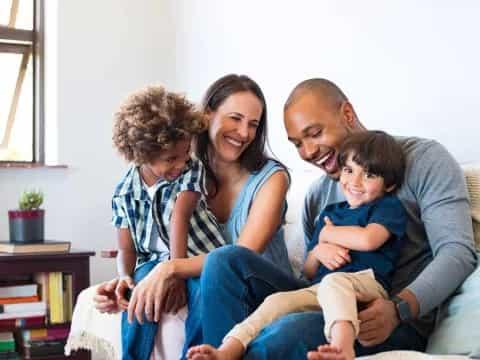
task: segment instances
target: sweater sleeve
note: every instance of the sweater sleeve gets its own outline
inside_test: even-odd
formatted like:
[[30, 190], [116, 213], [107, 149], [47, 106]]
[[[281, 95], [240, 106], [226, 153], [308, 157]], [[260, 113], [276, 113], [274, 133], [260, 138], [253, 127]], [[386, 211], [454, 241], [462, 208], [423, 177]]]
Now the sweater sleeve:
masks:
[[408, 180], [408, 184], [416, 196], [427, 238], [433, 255], [433, 259], [407, 288], [415, 294], [420, 306], [419, 316], [424, 315], [439, 305], [456, 290], [474, 269], [477, 260], [474, 248], [473, 234], [468, 195], [462, 170], [458, 164], [443, 146], [435, 142], [425, 151], [414, 158]]
[[314, 231], [314, 226], [316, 217], [318, 216], [321, 210], [322, 206], [322, 189], [323, 177], [311, 184], [305, 196], [304, 204], [302, 210], [302, 222], [304, 237], [305, 245], [308, 245], [313, 235]]

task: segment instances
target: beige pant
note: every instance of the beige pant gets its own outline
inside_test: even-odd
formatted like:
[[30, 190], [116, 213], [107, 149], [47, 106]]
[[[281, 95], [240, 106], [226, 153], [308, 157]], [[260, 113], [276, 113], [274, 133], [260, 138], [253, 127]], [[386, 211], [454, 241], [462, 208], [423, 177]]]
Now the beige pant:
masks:
[[275, 293], [267, 297], [261, 305], [246, 319], [241, 323], [236, 325], [224, 338], [233, 337], [239, 340], [246, 347], [259, 333], [265, 327], [280, 317], [291, 313], [318, 310], [322, 309], [325, 321], [325, 337], [330, 341], [331, 328], [336, 321], [343, 320], [350, 321], [355, 329], [355, 334], [358, 335], [359, 329], [359, 323], [357, 311], [357, 302], [369, 302], [380, 297], [385, 298], [389, 297], [381, 284], [376, 281], [372, 269], [352, 273], [337, 272], [329, 274], [323, 278], [321, 282], [308, 288], [292, 291]]

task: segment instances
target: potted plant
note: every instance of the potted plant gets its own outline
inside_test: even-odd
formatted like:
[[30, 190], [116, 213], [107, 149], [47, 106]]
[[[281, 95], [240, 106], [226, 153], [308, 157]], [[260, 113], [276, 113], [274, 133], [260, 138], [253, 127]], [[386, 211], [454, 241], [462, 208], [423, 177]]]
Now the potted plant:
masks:
[[10, 242], [18, 242], [25, 243], [40, 242], [44, 241], [44, 210], [39, 208], [43, 202], [43, 193], [39, 191], [24, 191], [21, 195], [19, 201], [19, 210], [8, 210], [9, 218]]

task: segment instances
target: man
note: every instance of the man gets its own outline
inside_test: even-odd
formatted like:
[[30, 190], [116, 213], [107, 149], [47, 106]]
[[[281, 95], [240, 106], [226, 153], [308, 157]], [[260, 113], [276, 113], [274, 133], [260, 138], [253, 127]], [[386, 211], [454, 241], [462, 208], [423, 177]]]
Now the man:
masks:
[[[424, 350], [428, 336], [432, 329], [436, 308], [454, 291], [473, 270], [476, 263], [467, 192], [461, 169], [444, 147], [434, 141], [416, 138], [399, 138], [407, 159], [405, 182], [396, 194], [408, 212], [406, 241], [399, 258], [393, 282], [392, 299], [376, 299], [358, 314], [361, 324], [355, 351], [358, 356], [395, 349]], [[324, 170], [327, 175], [313, 183], [306, 196], [303, 217], [304, 230], [307, 241], [318, 241], [311, 238], [315, 219], [326, 205], [344, 200], [337, 182], [340, 172], [336, 160], [339, 146], [350, 133], [365, 130], [348, 99], [336, 85], [326, 79], [310, 79], [299, 84], [292, 92], [285, 105], [284, 112], [285, 125], [289, 140], [295, 145], [301, 158]], [[296, 281], [256, 255], [240, 247], [227, 247], [209, 254], [202, 276], [202, 309], [204, 342], [218, 346], [226, 332], [237, 322], [241, 321], [261, 303], [265, 297], [274, 292], [292, 290], [305, 285], [302, 281]], [[322, 355], [314, 349], [326, 342], [323, 333], [323, 319], [320, 312], [305, 312], [286, 316], [265, 329], [249, 346], [245, 359], [305, 359], [308, 351], [308, 359], [337, 359], [338, 354]], [[350, 261], [347, 249], [327, 243], [318, 245], [323, 247], [321, 262], [327, 267], [336, 268]]]

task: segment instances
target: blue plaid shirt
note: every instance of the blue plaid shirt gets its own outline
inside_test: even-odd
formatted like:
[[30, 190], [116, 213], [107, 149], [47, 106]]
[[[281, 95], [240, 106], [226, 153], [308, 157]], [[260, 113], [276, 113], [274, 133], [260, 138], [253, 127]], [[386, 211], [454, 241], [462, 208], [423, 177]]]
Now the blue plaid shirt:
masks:
[[152, 231], [154, 224], [151, 208], [152, 202], [150, 198], [137, 166], [132, 165], [125, 176], [117, 186], [112, 197], [112, 224], [118, 228], [129, 228], [137, 253], [137, 266], [142, 264], [150, 260], [159, 260], [164, 257], [160, 252], [152, 250], [150, 244]]
[[188, 233], [187, 252], [189, 256], [206, 253], [225, 244], [222, 234], [215, 217], [208, 208], [206, 203], [205, 172], [202, 164], [199, 160], [191, 159], [179, 177], [173, 181], [169, 181], [162, 179], [156, 184], [157, 188], [153, 201], [156, 205], [152, 212], [152, 204], [145, 185], [141, 178], [138, 167], [132, 164], [127, 173], [116, 188], [112, 198], [112, 224], [118, 228], [129, 228], [137, 253], [137, 266], [151, 260], [165, 260], [166, 254], [158, 250], [152, 242], [152, 231], [156, 222], [160, 239], [169, 247], [169, 224], [176, 198], [181, 191], [192, 191], [199, 192], [201, 196], [197, 206], [192, 215]]
[[187, 252], [188, 256], [193, 256], [207, 253], [226, 244], [216, 218], [208, 208], [206, 198], [206, 179], [205, 170], [201, 161], [197, 159], [190, 159], [186, 167], [180, 176], [172, 182], [165, 180], [160, 180], [158, 189], [155, 196], [154, 201], [153, 215], [158, 226], [159, 235], [161, 240], [169, 247], [170, 222], [175, 202], [179, 194], [184, 191], [192, 191], [200, 194], [200, 198], [192, 214], [189, 224], [187, 246]]

